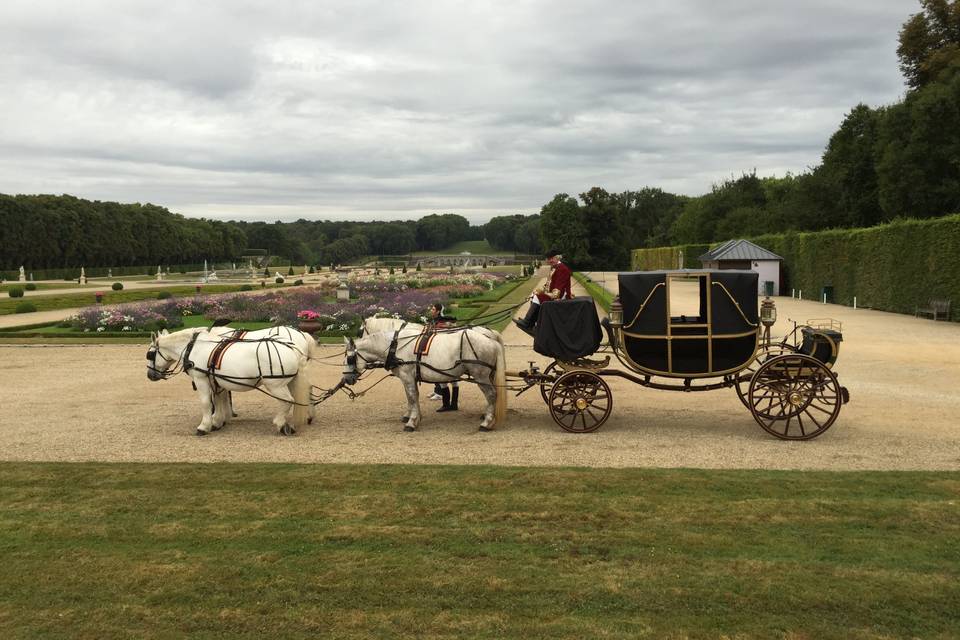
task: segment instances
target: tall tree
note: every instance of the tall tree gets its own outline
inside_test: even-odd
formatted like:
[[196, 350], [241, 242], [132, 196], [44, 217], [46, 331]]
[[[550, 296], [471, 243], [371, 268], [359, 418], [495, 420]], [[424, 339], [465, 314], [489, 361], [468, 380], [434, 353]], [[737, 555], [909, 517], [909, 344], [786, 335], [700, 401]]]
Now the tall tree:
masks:
[[897, 52], [900, 62], [900, 68], [910, 89], [918, 89], [937, 79], [942, 72], [960, 59], [960, 0], [920, 0], [923, 11], [911, 16], [900, 31]]
[[831, 137], [824, 153], [821, 169], [825, 178], [835, 183], [839, 197], [838, 207], [841, 218], [836, 226], [855, 227], [872, 226], [882, 221], [883, 217], [879, 202], [876, 163], [878, 152], [878, 130], [880, 113], [861, 103], [851, 110], [838, 129]]
[[549, 249], [559, 250], [565, 257], [566, 261], [578, 268], [590, 261], [589, 247], [587, 239], [587, 227], [579, 203], [565, 192], [557, 195], [541, 209], [540, 228], [541, 244]]
[[582, 215], [586, 228], [590, 259], [587, 263], [579, 266], [596, 270], [615, 270], [626, 269], [629, 264], [629, 248], [624, 241], [627, 237], [627, 228], [623, 220], [624, 199], [622, 195], [611, 194], [599, 187], [593, 187], [588, 191], [579, 195], [583, 203]]

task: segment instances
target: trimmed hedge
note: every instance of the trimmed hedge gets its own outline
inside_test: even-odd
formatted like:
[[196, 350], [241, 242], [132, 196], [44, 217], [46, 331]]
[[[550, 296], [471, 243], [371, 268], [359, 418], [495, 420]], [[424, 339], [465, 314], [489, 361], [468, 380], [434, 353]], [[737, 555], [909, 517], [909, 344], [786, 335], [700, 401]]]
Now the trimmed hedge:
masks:
[[[157, 269], [157, 265], [141, 266], [111, 267], [85, 267], [85, 274], [88, 278], [95, 277], [106, 277], [111, 271], [113, 277], [118, 277], [140, 275], [154, 275]], [[33, 269], [27, 267], [26, 272], [32, 275], [35, 280], [58, 280], [75, 281], [79, 278], [80, 266], [67, 268]], [[171, 272], [203, 271], [203, 263], [199, 264], [185, 264], [168, 266]], [[12, 269], [8, 270], [0, 270], [0, 277], [16, 281], [19, 276], [19, 269]]]
[[669, 247], [662, 247], [646, 249], [636, 249], [631, 252], [631, 269], [637, 271], [648, 271], [677, 269], [680, 259], [680, 252], [683, 252], [683, 268], [697, 269], [702, 267], [698, 257], [709, 251], [711, 244], [689, 244]]
[[818, 298], [823, 286], [834, 286], [834, 302], [851, 306], [855, 295], [860, 306], [902, 313], [913, 313], [917, 306], [925, 306], [930, 299], [949, 299], [960, 305], [960, 214], [940, 218], [920, 220], [901, 220], [870, 228], [826, 231], [813, 233], [764, 235], [750, 240], [784, 257], [786, 289], [800, 289], [811, 292], [810, 298]]
[[[855, 296], [859, 306], [901, 313], [914, 313], [917, 306], [925, 306], [930, 299], [948, 299], [960, 305], [960, 213], [939, 218], [919, 220], [908, 219], [868, 228], [831, 230], [807, 233], [766, 234], [749, 240], [783, 257], [783, 294], [793, 289], [802, 290], [806, 299], [818, 299], [824, 286], [832, 286], [834, 303], [852, 305]], [[701, 268], [696, 258], [706, 251], [703, 244], [633, 250], [633, 268], [642, 270], [663, 269], [672, 258], [675, 265], [679, 250], [683, 249], [685, 266]], [[694, 256], [693, 264], [687, 259]]]

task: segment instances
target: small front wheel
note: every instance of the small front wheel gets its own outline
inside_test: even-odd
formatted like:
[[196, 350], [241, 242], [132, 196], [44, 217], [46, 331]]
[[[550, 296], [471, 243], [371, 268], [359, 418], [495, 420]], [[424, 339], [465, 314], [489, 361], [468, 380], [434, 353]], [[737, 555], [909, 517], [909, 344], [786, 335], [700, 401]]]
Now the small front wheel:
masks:
[[613, 403], [610, 388], [601, 377], [591, 372], [582, 370], [568, 372], [558, 378], [551, 388], [548, 405], [555, 422], [566, 431], [576, 433], [588, 433], [597, 430], [608, 418], [612, 410]]
[[556, 361], [554, 361], [545, 367], [542, 373], [542, 377], [539, 383], [539, 388], [541, 396], [544, 402], [549, 406], [550, 402], [550, 392], [552, 388], [553, 381], [548, 378], [553, 370], [558, 367]]

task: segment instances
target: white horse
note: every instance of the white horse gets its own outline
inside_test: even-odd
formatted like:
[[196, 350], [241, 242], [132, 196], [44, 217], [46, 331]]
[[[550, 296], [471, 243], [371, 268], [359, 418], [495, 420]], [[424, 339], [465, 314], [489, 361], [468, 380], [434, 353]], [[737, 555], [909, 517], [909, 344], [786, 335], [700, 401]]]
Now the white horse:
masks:
[[[205, 435], [212, 430], [220, 430], [233, 414], [228, 392], [258, 389], [281, 401], [281, 408], [272, 421], [282, 435], [291, 435], [300, 427], [311, 420], [315, 408], [310, 397], [311, 386], [304, 369], [308, 360], [320, 353], [312, 336], [290, 327], [278, 327], [245, 333], [239, 341], [229, 341], [235, 331], [221, 327], [211, 329], [193, 328], [170, 333], [165, 330], [153, 335], [147, 354], [147, 376], [152, 381], [166, 379], [181, 370], [189, 375], [199, 395], [203, 416], [196, 430], [197, 435]], [[226, 343], [218, 362], [211, 362], [211, 356], [221, 343]]]
[[487, 406], [480, 427], [480, 431], [490, 431], [494, 425], [502, 424], [506, 414], [507, 398], [504, 347], [502, 343], [479, 332], [468, 329], [440, 331], [434, 335], [428, 354], [418, 357], [415, 353], [415, 346], [423, 328], [406, 327], [392, 331], [380, 331], [355, 340], [345, 337], [346, 349], [343, 382], [350, 385], [355, 384], [364, 370], [382, 366], [402, 381], [407, 399], [407, 417], [405, 431], [415, 431], [421, 420], [418, 383], [422, 381], [443, 383], [461, 379], [465, 375], [477, 383], [487, 400]]
[[[361, 325], [360, 333], [359, 337], [382, 331], [394, 331], [402, 327], [422, 330], [425, 325], [406, 321], [391, 317], [378, 317], [372, 316], [364, 319]], [[452, 329], [440, 329], [443, 331], [466, 329], [479, 332], [486, 337], [503, 344], [502, 336], [499, 332], [482, 325], [470, 325], [465, 327]]]

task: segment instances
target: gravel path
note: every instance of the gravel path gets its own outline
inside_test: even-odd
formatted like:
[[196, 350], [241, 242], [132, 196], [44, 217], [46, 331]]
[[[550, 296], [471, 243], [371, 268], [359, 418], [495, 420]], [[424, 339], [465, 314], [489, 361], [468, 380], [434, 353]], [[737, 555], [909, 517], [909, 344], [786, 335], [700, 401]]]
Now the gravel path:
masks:
[[[235, 395], [239, 417], [222, 431], [203, 438], [193, 435], [201, 410], [185, 376], [151, 384], [145, 376], [144, 345], [0, 346], [0, 460], [202, 462], [227, 461], [536, 465], [798, 469], [960, 469], [960, 393], [960, 325], [893, 314], [777, 298], [781, 321], [775, 329], [782, 334], [787, 318], [836, 317], [844, 322], [844, 340], [836, 371], [853, 396], [834, 426], [817, 440], [799, 443], [777, 441], [759, 428], [731, 390], [687, 394], [650, 390], [613, 378], [614, 414], [597, 433], [581, 435], [563, 433], [553, 422], [536, 389], [511, 399], [507, 423], [490, 434], [477, 432], [482, 407], [479, 392], [464, 384], [460, 413], [434, 414], [435, 405], [421, 396], [426, 416], [418, 433], [403, 433], [399, 418], [404, 407], [401, 385], [390, 379], [356, 402], [340, 394], [319, 407], [318, 421], [291, 439], [276, 435], [270, 422], [275, 402], [254, 392]], [[544, 367], [549, 361], [531, 351], [527, 336], [508, 332], [508, 370], [524, 369], [530, 359]], [[313, 384], [329, 389], [340, 379], [340, 359], [310, 364]], [[324, 350], [334, 356], [341, 349], [332, 345]]]

